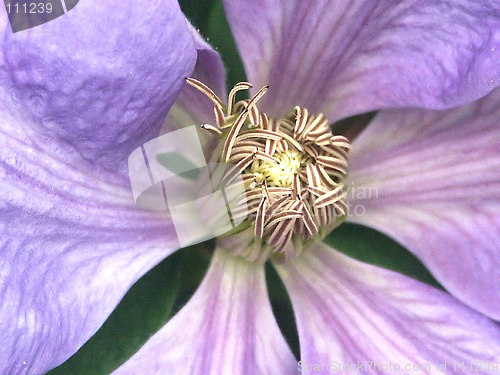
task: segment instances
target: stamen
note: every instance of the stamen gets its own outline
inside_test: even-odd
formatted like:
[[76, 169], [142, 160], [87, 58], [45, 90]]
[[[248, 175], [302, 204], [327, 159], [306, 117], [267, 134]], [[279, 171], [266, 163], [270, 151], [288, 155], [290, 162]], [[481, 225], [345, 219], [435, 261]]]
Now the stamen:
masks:
[[203, 93], [213, 101], [216, 105], [222, 109], [224, 105], [220, 98], [215, 94], [216, 93], [203, 83], [193, 78], [186, 78], [186, 82], [190, 85], [194, 87]]
[[337, 184], [330, 176], [321, 165], [317, 165], [317, 168], [319, 172], [322, 182], [327, 188], [333, 188], [338, 185]]
[[276, 224], [278, 223], [289, 219], [298, 218], [302, 216], [302, 212], [301, 211], [291, 210], [287, 210], [289, 211], [284, 211], [277, 214], [272, 218], [268, 224], [268, 227], [272, 227]]
[[325, 145], [321, 147], [323, 151], [324, 151], [339, 159], [344, 160], [346, 163], [348, 159], [348, 151], [344, 150], [340, 148], [337, 148], [331, 145]]
[[302, 133], [306, 126], [309, 115], [307, 109], [299, 107], [295, 107], [296, 113], [296, 122], [294, 132], [294, 137], [299, 138], [301, 138], [298, 136]]
[[240, 160], [245, 158], [250, 155], [255, 153], [255, 147], [234, 147], [232, 151], [231, 156], [228, 161], [229, 164], [237, 164]]
[[264, 161], [268, 163], [277, 164], [279, 164], [279, 160], [272, 156], [264, 152], [257, 150], [256, 153], [256, 158]]
[[252, 138], [257, 138], [257, 139], [261, 138], [275, 140], [281, 140], [281, 139], [283, 135], [272, 131], [266, 130], [247, 130], [241, 132], [237, 139], [240, 141]]
[[222, 159], [225, 163], [229, 160], [230, 154], [238, 133], [242, 127], [248, 115], [248, 111], [244, 110], [238, 117], [231, 129], [229, 133], [223, 148]]
[[280, 194], [291, 195], [292, 191], [292, 189], [291, 188], [273, 187], [269, 187], [268, 190], [270, 193], [275, 194]]
[[300, 188], [301, 187], [300, 183], [300, 179], [297, 173], [295, 173], [293, 181], [292, 194], [292, 199], [294, 200], [301, 199]]
[[274, 151], [277, 152], [281, 153], [285, 152], [289, 150], [288, 143], [287, 144], [286, 140], [282, 140], [277, 143]]
[[312, 122], [304, 129], [303, 135], [304, 139], [311, 140], [313, 139], [308, 138], [309, 133], [312, 132], [318, 131], [318, 130], [323, 128], [323, 129], [328, 127], [328, 122], [325, 118], [323, 114], [319, 114], [321, 115], [316, 116]]
[[225, 119], [224, 114], [221, 107], [216, 105], [215, 107], [214, 105], [214, 111], [216, 120], [216, 124], [219, 128], [223, 128], [224, 126]]
[[232, 114], [233, 114], [233, 109], [235, 102], [235, 96], [238, 91], [244, 90], [252, 88], [251, 84], [247, 82], [241, 82], [236, 84], [230, 92], [228, 96], [228, 103], [227, 114], [228, 116]]
[[332, 136], [330, 139], [330, 144], [335, 147], [341, 147], [347, 149], [345, 150], [350, 150], [351, 148], [351, 146], [347, 138], [343, 136]]
[[306, 168], [307, 178], [309, 186], [319, 186], [320, 184], [320, 177], [316, 167], [314, 164], [308, 164]]
[[286, 133], [282, 133], [281, 136], [288, 142], [298, 150], [300, 151], [304, 151], [304, 149], [302, 145], [297, 141]]
[[339, 185], [338, 187], [331, 191], [322, 195], [315, 200], [314, 202], [314, 206], [319, 208], [327, 206], [337, 202], [345, 196], [345, 191], [343, 190], [344, 186], [343, 185]]
[[269, 123], [268, 116], [264, 113], [260, 113], [260, 117], [261, 117], [260, 121], [261, 129], [266, 130], [266, 129], [270, 129], [269, 127]]
[[312, 145], [304, 145], [304, 151], [308, 154], [314, 158], [318, 157], [319, 156], [319, 152], [317, 148], [316, 148]]
[[254, 105], [250, 107], [249, 112], [250, 110], [249, 114], [250, 124], [254, 127], [258, 127], [259, 125], [259, 119], [260, 115], [258, 110], [256, 106]]
[[318, 232], [319, 230], [311, 214], [307, 205], [304, 205], [302, 211], [305, 226], [309, 234], [312, 236]]
[[255, 153], [252, 153], [254, 154], [248, 156], [229, 169], [228, 170], [224, 176], [223, 181], [224, 184], [227, 185], [229, 184], [241, 173], [251, 164], [256, 157]]
[[[267, 216], [270, 220], [272, 213], [273, 213], [283, 207], [284, 203], [285, 205], [288, 203], [289, 197], [287, 196], [283, 196], [271, 204], [266, 213]], [[268, 222], [267, 220], [266, 225]]]
[[318, 156], [316, 159], [317, 162], [322, 165], [327, 169], [336, 170], [340, 172], [345, 174], [346, 173], [347, 163], [343, 160], [337, 158], [326, 156]]
[[309, 186], [308, 185], [307, 190], [310, 192], [314, 195], [318, 197], [319, 197], [329, 192], [328, 191], [328, 190], [324, 188], [321, 187]]
[[[278, 142], [282, 140], [277, 140], [279, 139], [272, 140], [268, 138], [266, 141], [265, 149], [267, 153], [271, 155], [275, 153]], [[268, 126], [272, 132], [278, 134], [279, 128], [279, 123], [275, 121], [267, 122], [267, 123], [265, 128], [263, 125], [263, 129], [266, 129]], [[265, 116], [266, 120], [267, 121], [267, 116]]]
[[201, 127], [202, 129], [206, 130], [212, 134], [216, 135], [217, 136], [221, 135], [222, 133], [220, 130], [213, 126], [208, 124], [202, 124]]
[[251, 108], [253, 106], [262, 98], [269, 88], [269, 85], [265, 85], [267, 86], [262, 87], [254, 97], [249, 101], [248, 106], [247, 108]]
[[265, 196], [261, 201], [258, 208], [256, 217], [255, 228], [255, 236], [259, 238], [263, 238], [264, 228], [264, 224], [266, 208], [267, 199]]
[[348, 208], [347, 203], [342, 200], [339, 200], [335, 205], [335, 209], [340, 211], [339, 212], [343, 215], [346, 215], [347, 211], [348, 213]]
[[322, 146], [322, 145], [326, 145], [330, 144], [331, 134], [325, 133], [316, 138], [315, 143]]

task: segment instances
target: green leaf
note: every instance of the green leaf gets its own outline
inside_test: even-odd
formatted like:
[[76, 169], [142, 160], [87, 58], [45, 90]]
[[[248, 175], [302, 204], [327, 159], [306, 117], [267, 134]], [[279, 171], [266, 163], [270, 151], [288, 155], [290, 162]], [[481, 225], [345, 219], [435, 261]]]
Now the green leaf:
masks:
[[198, 288], [204, 277], [208, 268], [215, 246], [215, 240], [209, 240], [181, 251], [183, 252], [180, 268], [180, 280], [179, 291], [172, 312], [172, 317], [176, 313], [187, 303]]
[[300, 359], [300, 348], [298, 334], [295, 317], [291, 301], [283, 283], [273, 266], [268, 261], [266, 264], [266, 280], [269, 297], [272, 309], [277, 323], [285, 339], [296, 359]]
[[324, 241], [329, 245], [355, 259], [395, 271], [421, 281], [438, 288], [444, 289], [435, 279], [432, 275], [418, 259], [405, 248], [387, 236], [373, 229], [360, 225], [345, 223], [339, 227], [327, 236]]
[[181, 9], [185, 15], [194, 26], [198, 29], [200, 33], [205, 34], [206, 30], [207, 30], [209, 18], [206, 16], [210, 13], [214, 6], [218, 1], [216, 0], [180, 0], [179, 2]]

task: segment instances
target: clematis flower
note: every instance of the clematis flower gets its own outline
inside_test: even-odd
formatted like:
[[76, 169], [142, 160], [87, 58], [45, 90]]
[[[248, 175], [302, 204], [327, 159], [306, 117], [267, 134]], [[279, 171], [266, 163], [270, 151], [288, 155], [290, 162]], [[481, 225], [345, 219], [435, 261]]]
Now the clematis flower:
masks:
[[[275, 238], [271, 232], [258, 232], [273, 254], [287, 255], [274, 264], [290, 295], [296, 317], [301, 350], [300, 367], [285, 342], [274, 319], [266, 291], [262, 258], [237, 255], [226, 239], [220, 239], [207, 274], [192, 300], [115, 373], [228, 374], [283, 374], [314, 371], [313, 364], [365, 362], [402, 365], [400, 372], [411, 372], [405, 364], [447, 364], [443, 372], [472, 372], [500, 360], [500, 330], [498, 324], [500, 305], [498, 241], [500, 237], [500, 135], [498, 125], [500, 95], [498, 85], [500, 10], [495, 1], [425, 1], [273, 2], [225, 2], [226, 12], [249, 78], [257, 89], [269, 85], [269, 91], [257, 102], [225, 112], [219, 122], [228, 133], [243, 112], [258, 128], [266, 119], [293, 123], [289, 143], [275, 146], [281, 155], [300, 141], [296, 117], [334, 121], [351, 115], [381, 109], [375, 120], [353, 142], [347, 165], [328, 174], [334, 184], [352, 188], [331, 203], [330, 216], [342, 218], [341, 203], [365, 207], [364, 215], [349, 215], [344, 219], [373, 227], [397, 239], [425, 263], [450, 295], [397, 273], [355, 261], [317, 241], [337, 220], [320, 221], [312, 212], [314, 224], [307, 223], [302, 205], [290, 210], [300, 212], [300, 231]], [[0, 310], [0, 373], [43, 373], [66, 360], [98, 329], [126, 291], [142, 274], [178, 248], [171, 222], [166, 215], [140, 210], [134, 205], [126, 172], [126, 160], [131, 151], [158, 135], [164, 119], [174, 100], [163, 131], [185, 125], [213, 123], [213, 109], [204, 96], [182, 82], [189, 75], [208, 85], [220, 97], [224, 97], [224, 70], [218, 55], [192, 30], [174, 1], [127, 2], [87, 0], [63, 17], [23, 33], [11, 34], [4, 15], [0, 74], [2, 95], [0, 167], [1, 187]], [[318, 147], [331, 145], [340, 161], [350, 148], [325, 127], [312, 142]], [[296, 194], [317, 175], [312, 171], [301, 175], [302, 161], [286, 179]], [[242, 171], [265, 181], [271, 165], [253, 164]], [[263, 198], [247, 221], [255, 232], [259, 206], [264, 212]], [[388, 370], [372, 366], [348, 371], [382, 373]], [[366, 187], [377, 189], [377, 198], [355, 193]], [[326, 192], [317, 191], [311, 205]], [[247, 244], [252, 247], [259, 236], [252, 236]], [[293, 253], [284, 247], [293, 239]], [[299, 251], [300, 236], [308, 237]]]

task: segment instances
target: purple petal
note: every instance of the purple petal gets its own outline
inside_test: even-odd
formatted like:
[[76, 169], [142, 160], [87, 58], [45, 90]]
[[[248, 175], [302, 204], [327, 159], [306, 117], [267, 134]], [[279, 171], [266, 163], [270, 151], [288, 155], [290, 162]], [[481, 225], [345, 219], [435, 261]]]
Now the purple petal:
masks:
[[[165, 215], [140, 211], [135, 208], [130, 189], [99, 178], [91, 174], [92, 166], [83, 161], [77, 165], [66, 164], [57, 142], [50, 138], [42, 139], [33, 131], [32, 120], [27, 114], [9, 112], [6, 107], [15, 107], [12, 103], [1, 102], [0, 107], [0, 181], [0, 334], [2, 341], [0, 348], [0, 374], [42, 374], [66, 360], [98, 329], [131, 285], [146, 271], [177, 248], [177, 242]], [[56, 151], [48, 155], [37, 145], [44, 141], [44, 147]]]
[[7, 25], [1, 45], [2, 49], [0, 60], [2, 67], [0, 76], [2, 84], [18, 100], [25, 111], [33, 115], [38, 131], [55, 136], [73, 152], [70, 158], [81, 156], [99, 166], [111, 171], [121, 168], [125, 171], [127, 158], [131, 151], [157, 135], [169, 108], [182, 86], [184, 77], [190, 75], [195, 65], [196, 51], [192, 36], [176, 1], [170, 0], [154, 0], [147, 2], [113, 0], [104, 2], [95, 0], [81, 2], [67, 14], [47, 23], [29, 30], [13, 34]]
[[[180, 93], [169, 112], [162, 131], [166, 133], [176, 129], [192, 125], [199, 125], [207, 123], [214, 124], [214, 114], [213, 103], [203, 94], [191, 86], [185, 83]], [[199, 80], [207, 85], [218, 95], [221, 100], [225, 101], [226, 96], [225, 83], [225, 69], [221, 58], [217, 52], [206, 42], [191, 25], [189, 25], [195, 41], [198, 54], [195, 68], [193, 72], [190, 76]]]
[[420, 258], [442, 285], [463, 302], [492, 318], [500, 319], [500, 258], [499, 254], [500, 226], [500, 90], [496, 90], [484, 99], [468, 106], [446, 111], [401, 110], [381, 112], [353, 144], [353, 153], [350, 163], [350, 177], [352, 189], [348, 196], [352, 214], [348, 220], [373, 227], [393, 237]]
[[194, 375], [225, 374], [229, 375], [282, 374], [296, 374], [296, 362], [281, 334], [273, 316], [267, 294], [263, 265], [255, 265], [233, 256], [220, 249], [215, 252], [211, 265], [203, 282], [193, 297], [181, 311], [157, 333], [127, 362], [113, 374], [138, 374], [145, 373], [179, 375], [189, 374]]
[[4, 35], [0, 57], [0, 94], [3, 99], [0, 105], [0, 317], [0, 374], [44, 373], [67, 359], [97, 330], [132, 284], [145, 272], [176, 249], [178, 244], [166, 216], [136, 210], [128, 182], [124, 187], [120, 167], [125, 167], [129, 151], [147, 139], [156, 135], [166, 112], [180, 89], [184, 76], [192, 71], [195, 59], [194, 41], [176, 2], [150, 2], [146, 4], [112, 1], [105, 4], [86, 0], [66, 15], [30, 30], [12, 34], [9, 28]]
[[412, 106], [436, 108], [447, 108], [481, 97], [499, 84], [500, 48], [500, 7], [498, 1], [453, 0], [445, 2], [434, 0], [414, 1], [366, 0], [338, 1], [323, 0], [311, 1], [239, 1], [225, 0], [225, 8], [245, 66], [248, 78], [258, 88], [268, 83], [271, 87], [262, 102], [264, 109], [277, 116], [290, 111], [294, 105], [306, 106], [313, 112], [324, 112], [331, 121], [357, 113], [383, 108]]
[[[465, 306], [447, 294], [410, 278], [390, 271], [358, 262], [324, 245], [319, 245], [293, 262], [277, 267], [291, 298], [297, 321], [301, 351], [301, 362], [303, 373], [315, 373], [313, 364], [331, 365], [328, 373], [437, 373], [447, 364], [447, 373], [455, 373], [452, 365], [461, 366], [462, 360], [467, 368], [464, 373], [473, 373], [478, 366], [484, 371], [488, 364], [497, 363], [500, 356], [500, 326]], [[431, 369], [406, 367], [430, 363]], [[373, 362], [372, 366], [359, 369], [358, 363]], [[339, 371], [339, 365], [351, 365], [355, 366]], [[392, 364], [392, 370], [380, 366]], [[379, 366], [379, 372], [374, 368], [375, 364]], [[396, 367], [397, 363], [401, 367], [399, 372]]]

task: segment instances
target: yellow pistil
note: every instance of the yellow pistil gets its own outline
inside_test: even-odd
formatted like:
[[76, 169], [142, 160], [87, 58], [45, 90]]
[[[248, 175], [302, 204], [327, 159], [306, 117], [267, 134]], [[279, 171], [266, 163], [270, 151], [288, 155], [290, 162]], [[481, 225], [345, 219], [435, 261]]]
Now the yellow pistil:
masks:
[[263, 160], [255, 160], [251, 166], [250, 170], [255, 177], [257, 182], [264, 183], [269, 187], [278, 187], [291, 188], [293, 184], [294, 176], [300, 172], [303, 168], [307, 158], [301, 153], [295, 150], [289, 150], [272, 156], [278, 161], [278, 164]]

